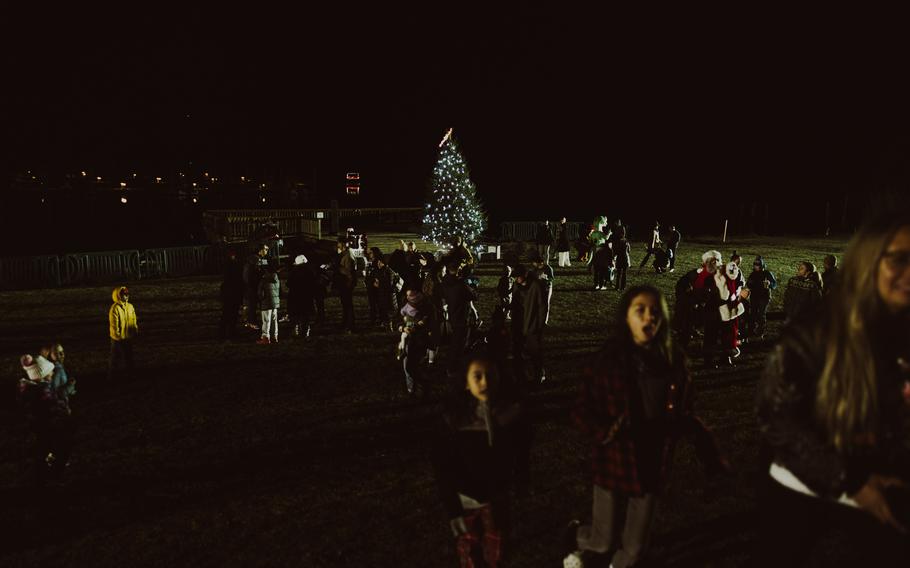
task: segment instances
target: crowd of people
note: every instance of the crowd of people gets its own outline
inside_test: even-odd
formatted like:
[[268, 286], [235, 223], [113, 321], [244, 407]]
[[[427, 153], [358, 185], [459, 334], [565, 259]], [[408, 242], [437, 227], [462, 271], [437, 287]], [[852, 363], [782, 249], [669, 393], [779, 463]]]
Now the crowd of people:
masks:
[[[555, 229], [543, 224], [527, 263], [504, 261], [487, 330], [475, 305], [479, 282], [474, 254], [458, 236], [442, 254], [422, 251], [411, 241], [388, 254], [350, 233], [336, 242], [334, 258], [322, 263], [298, 253], [285, 270], [264, 243], [243, 260], [231, 253], [220, 290], [223, 311], [219, 328], [222, 339], [235, 338], [241, 312], [262, 345], [277, 343], [282, 280], [287, 286], [287, 317], [295, 337], [310, 338], [315, 326], [324, 325], [326, 296], [339, 296], [344, 334], [356, 329], [352, 295], [360, 279], [366, 288], [370, 326], [395, 334], [407, 394], [427, 394], [427, 368], [437, 365], [442, 349], [452, 395], [442, 415], [431, 453], [439, 491], [462, 566], [499, 566], [507, 550], [511, 527], [510, 494], [528, 486], [532, 439], [525, 394], [552, 376], [544, 367], [544, 345], [555, 281], [552, 253], [560, 269], [571, 266], [569, 231], [564, 217]], [[821, 274], [809, 260], [802, 261], [784, 287], [785, 329], [766, 365], [757, 398], [760, 429], [770, 459], [762, 504], [762, 556], [766, 564], [800, 566], [828, 527], [847, 527], [859, 550], [880, 567], [908, 557], [907, 527], [910, 517], [910, 355], [910, 216], [892, 212], [867, 223], [853, 238], [841, 270], [834, 255], [825, 256]], [[655, 287], [640, 284], [626, 289], [631, 250], [625, 225], [599, 217], [588, 231], [576, 260], [590, 266], [596, 291], [611, 286], [622, 293], [607, 342], [585, 368], [571, 418], [590, 442], [593, 479], [591, 519], [570, 521], [564, 567], [584, 566], [592, 557], [611, 555], [612, 567], [636, 566], [646, 556], [656, 510], [670, 474], [674, 449], [680, 441], [690, 440], [709, 477], [730, 472], [730, 466], [693, 407], [693, 387], [685, 348], [700, 336], [703, 367], [732, 366], [744, 345], [765, 339], [769, 304], [780, 284], [762, 256], [756, 256], [747, 275], [735, 250], [725, 264], [721, 251], [707, 250], [699, 265], [677, 278], [672, 318], [666, 297]], [[35, 437], [33, 460], [37, 479], [60, 478], [69, 462], [73, 436], [68, 425], [75, 382], [65, 371], [63, 346], [56, 344], [21, 358], [20, 396]], [[133, 371], [133, 342], [138, 335], [137, 317], [125, 286], [114, 288], [110, 314], [110, 378]], [[651, 260], [656, 272], [674, 272], [681, 236], [676, 227], [654, 223], [639, 270]]]

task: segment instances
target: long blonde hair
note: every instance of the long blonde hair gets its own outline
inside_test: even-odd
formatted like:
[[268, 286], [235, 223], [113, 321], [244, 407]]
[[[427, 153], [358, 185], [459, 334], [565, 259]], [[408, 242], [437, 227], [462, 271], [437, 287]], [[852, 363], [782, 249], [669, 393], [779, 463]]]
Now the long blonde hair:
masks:
[[817, 420], [827, 433], [830, 441], [840, 452], [845, 453], [870, 442], [878, 424], [879, 414], [876, 368], [871, 333], [882, 323], [886, 310], [877, 290], [878, 262], [897, 230], [910, 222], [905, 216], [899, 220], [892, 218], [889, 223], [867, 223], [859, 230], [851, 241], [844, 256], [841, 285], [829, 297], [829, 324], [825, 331], [825, 362], [817, 388], [815, 406]]

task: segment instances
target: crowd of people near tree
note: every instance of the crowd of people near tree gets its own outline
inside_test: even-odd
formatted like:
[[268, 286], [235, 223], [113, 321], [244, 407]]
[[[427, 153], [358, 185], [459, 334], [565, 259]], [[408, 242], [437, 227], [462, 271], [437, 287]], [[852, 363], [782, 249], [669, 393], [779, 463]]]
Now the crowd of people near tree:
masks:
[[[475, 256], [458, 235], [443, 252], [422, 251], [411, 241], [386, 254], [351, 232], [337, 241], [334, 256], [321, 264], [313, 253], [295, 255], [284, 268], [263, 243], [241, 260], [236, 251], [230, 252], [219, 292], [223, 309], [218, 334], [225, 340], [236, 338], [239, 313], [244, 312], [246, 326], [259, 332], [258, 344], [277, 343], [282, 280], [287, 288], [287, 314], [294, 336], [309, 340], [315, 327], [325, 325], [325, 298], [336, 294], [342, 307], [341, 330], [350, 335], [357, 327], [352, 295], [361, 279], [366, 290], [369, 326], [395, 333], [406, 393], [425, 396], [429, 389], [427, 371], [444, 354], [451, 395], [431, 450], [439, 491], [462, 566], [499, 566], [508, 553], [511, 493], [528, 486], [532, 430], [525, 405], [526, 393], [553, 376], [543, 364], [556, 272], [550, 262], [554, 252], [560, 269], [571, 267], [568, 227], [564, 217], [555, 228], [542, 224], [527, 263], [504, 261], [487, 330], [475, 305], [479, 291]], [[825, 256], [821, 273], [810, 260], [801, 261], [783, 289], [784, 333], [768, 361], [759, 392], [758, 417], [770, 458], [762, 530], [763, 554], [770, 565], [800, 565], [809, 548], [829, 526], [846, 527], [879, 566], [887, 566], [890, 558], [907, 558], [906, 529], [910, 516], [910, 350], [910, 215], [892, 212], [867, 223], [852, 239], [842, 271], [834, 255]], [[726, 263], [720, 250], [704, 251], [700, 264], [676, 279], [673, 316], [661, 291], [649, 285], [627, 287], [632, 251], [624, 223], [599, 216], [588, 230], [576, 260], [590, 267], [596, 291], [611, 287], [623, 293], [606, 343], [586, 367], [571, 416], [578, 429], [590, 440], [593, 472], [592, 519], [569, 523], [564, 567], [582, 566], [593, 557], [609, 555], [614, 567], [635, 566], [646, 556], [656, 510], [670, 474], [674, 447], [681, 441], [691, 441], [709, 476], [731, 470], [705, 424], [696, 416], [687, 347], [701, 337], [696, 353], [706, 369], [733, 365], [743, 346], [766, 338], [769, 305], [780, 284], [763, 256], [755, 256], [748, 274], [741, 269], [742, 257], [734, 250]], [[21, 358], [20, 398], [34, 436], [33, 466], [40, 481], [63, 477], [72, 448], [71, 405], [75, 382], [65, 371], [63, 346], [56, 344]], [[125, 285], [113, 289], [110, 312], [110, 378], [130, 377], [134, 370], [133, 344], [138, 336], [137, 314]], [[674, 272], [682, 235], [672, 224], [665, 231], [655, 222], [638, 268], [643, 269], [651, 258], [656, 273]]]

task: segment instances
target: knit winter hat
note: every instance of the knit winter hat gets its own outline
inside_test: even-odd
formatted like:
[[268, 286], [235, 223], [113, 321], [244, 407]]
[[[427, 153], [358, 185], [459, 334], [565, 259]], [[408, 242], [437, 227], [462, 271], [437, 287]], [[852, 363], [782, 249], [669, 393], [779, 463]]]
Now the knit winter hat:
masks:
[[766, 267], [765, 262], [762, 256], [756, 256], [756, 257], [753, 263], [753, 266], [758, 265], [763, 271]]
[[304, 264], [308, 262], [307, 258], [303, 255], [302, 254], [295, 257], [294, 264], [295, 266]]
[[26, 354], [20, 358], [20, 362], [27, 375], [30, 380], [40, 380], [50, 375], [54, 370], [54, 364], [42, 356], [33, 359], [31, 355]]

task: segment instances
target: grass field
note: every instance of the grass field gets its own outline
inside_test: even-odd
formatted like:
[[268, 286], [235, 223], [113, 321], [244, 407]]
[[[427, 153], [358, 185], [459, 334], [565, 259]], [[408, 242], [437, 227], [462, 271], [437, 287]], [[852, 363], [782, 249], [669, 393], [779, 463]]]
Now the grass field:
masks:
[[[110, 286], [0, 293], [0, 421], [0, 477], [3, 511], [0, 527], [8, 543], [0, 551], [3, 566], [287, 566], [428, 567], [456, 565], [445, 513], [438, 502], [428, 460], [427, 438], [444, 392], [444, 378], [435, 375], [429, 399], [413, 402], [404, 393], [402, 374], [393, 353], [397, 335], [364, 329], [350, 337], [337, 334], [341, 311], [336, 298], [327, 299], [327, 328], [311, 342], [293, 341], [286, 326], [279, 345], [259, 346], [250, 341], [222, 345], [215, 337], [219, 313], [217, 277], [134, 282], [129, 285], [142, 330], [136, 354], [141, 372], [135, 380], [120, 384], [104, 383], [108, 352], [107, 320]], [[592, 290], [590, 274], [576, 266], [557, 270], [551, 320], [546, 339], [546, 364], [552, 379], [531, 394], [528, 402], [535, 424], [531, 494], [515, 502], [514, 566], [560, 566], [559, 538], [566, 522], [589, 511], [590, 495], [586, 442], [568, 422], [581, 366], [601, 343], [619, 294]], [[689, 445], [679, 446], [670, 491], [660, 506], [652, 548], [670, 566], [744, 566], [752, 544], [758, 444], [753, 414], [754, 392], [767, 345], [747, 346], [735, 371], [693, 371], [699, 394], [695, 409], [713, 428], [737, 470], [733, 483], [708, 492]], [[15, 400], [19, 356], [56, 337], [67, 347], [67, 368], [77, 376], [79, 393], [74, 404], [77, 443], [67, 484], [35, 493], [24, 477], [25, 432]], [[748, 268], [755, 254], [762, 254], [782, 285], [795, 273], [797, 261], [842, 253], [845, 241], [763, 238], [721, 244], [709, 241], [683, 242], [675, 274], [630, 270], [629, 285], [651, 282], [671, 296], [676, 277], [699, 263], [703, 250], [740, 251]], [[499, 265], [485, 262], [478, 269], [482, 287], [478, 307], [485, 318], [492, 310]], [[366, 315], [366, 298], [361, 286], [354, 297], [359, 321]], [[633, 261], [642, 257], [643, 245], [634, 244]], [[779, 310], [780, 290], [770, 309]], [[770, 322], [772, 336], [780, 323]]]

